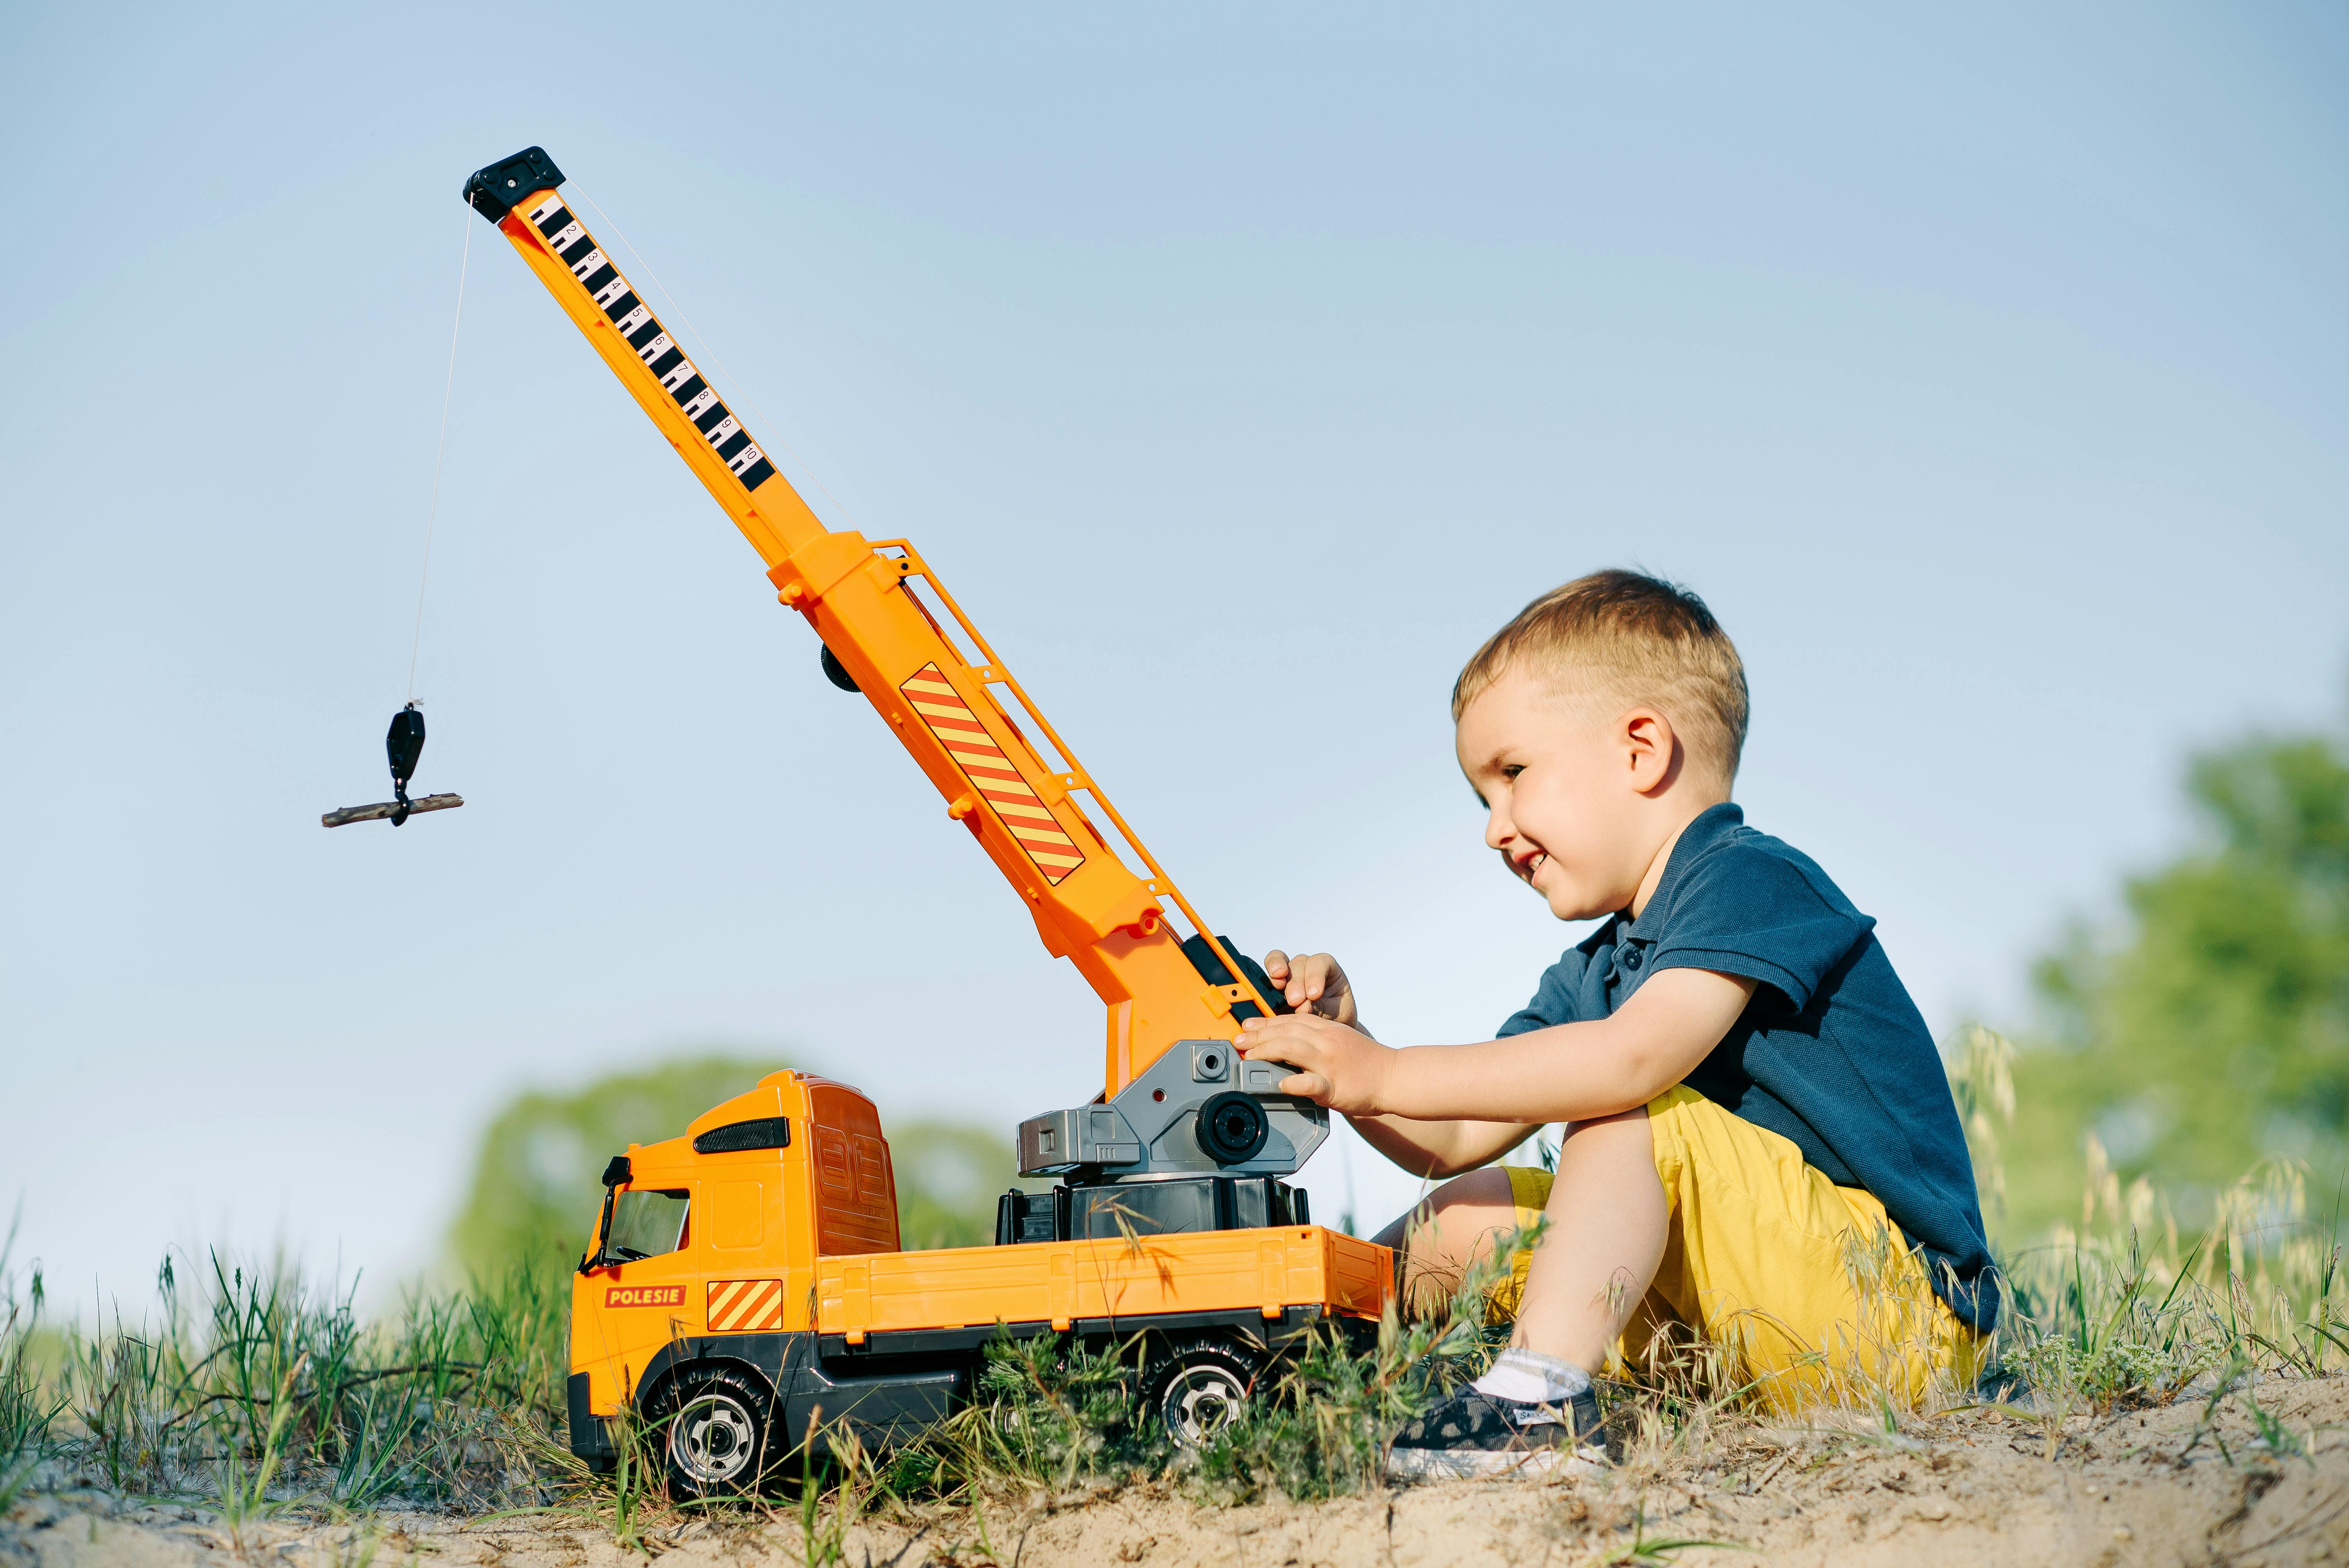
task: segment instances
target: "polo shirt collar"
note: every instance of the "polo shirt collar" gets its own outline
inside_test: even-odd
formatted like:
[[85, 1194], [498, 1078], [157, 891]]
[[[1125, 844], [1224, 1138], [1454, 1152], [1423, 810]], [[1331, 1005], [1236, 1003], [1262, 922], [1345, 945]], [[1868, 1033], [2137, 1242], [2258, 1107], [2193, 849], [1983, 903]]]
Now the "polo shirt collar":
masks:
[[1744, 824], [1742, 808], [1733, 802], [1723, 802], [1704, 810], [1688, 824], [1674, 843], [1663, 873], [1645, 910], [1638, 920], [1627, 919], [1618, 934], [1618, 942], [1630, 941], [1651, 946], [1661, 934], [1663, 912], [1671, 907], [1672, 893], [1691, 866], [1716, 843]]

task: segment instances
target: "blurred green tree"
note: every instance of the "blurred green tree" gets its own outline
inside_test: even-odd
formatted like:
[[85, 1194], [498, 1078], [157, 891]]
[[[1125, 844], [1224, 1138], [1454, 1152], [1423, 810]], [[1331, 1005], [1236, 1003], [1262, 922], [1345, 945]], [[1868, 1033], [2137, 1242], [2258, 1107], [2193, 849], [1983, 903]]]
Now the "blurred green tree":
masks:
[[926, 1120], [907, 1122], [887, 1130], [898, 1194], [902, 1245], [909, 1250], [983, 1244], [994, 1240], [997, 1197], [1011, 1186], [1049, 1187], [1049, 1183], [1016, 1182], [1011, 1130]]
[[[680, 1134], [692, 1119], [776, 1070], [778, 1063], [711, 1056], [685, 1058], [600, 1078], [570, 1094], [528, 1091], [513, 1099], [492, 1121], [482, 1137], [469, 1192], [448, 1236], [449, 1259], [460, 1271], [500, 1270], [520, 1256], [570, 1263], [585, 1251], [600, 1201], [599, 1174], [612, 1153]], [[1008, 1132], [944, 1122], [916, 1121], [887, 1128], [898, 1190], [903, 1241], [908, 1249], [975, 1244], [992, 1240], [996, 1195], [1011, 1183], [1013, 1163]]]
[[2334, 739], [2303, 737], [2252, 739], [2192, 758], [2186, 781], [2202, 840], [2178, 861], [2125, 884], [2123, 922], [2108, 934], [2076, 927], [2064, 945], [2038, 963], [2033, 979], [2053, 1016], [2053, 1037], [2015, 1062], [2017, 1116], [2006, 1147], [2010, 1233], [2026, 1233], [2072, 1212], [2079, 1201], [2085, 1140], [2093, 1132], [2124, 1181], [2146, 1174], [2171, 1193], [2185, 1223], [2199, 1223], [2210, 1195], [2266, 1156], [2304, 1159], [2328, 1195], [2349, 1167], [2349, 758]]

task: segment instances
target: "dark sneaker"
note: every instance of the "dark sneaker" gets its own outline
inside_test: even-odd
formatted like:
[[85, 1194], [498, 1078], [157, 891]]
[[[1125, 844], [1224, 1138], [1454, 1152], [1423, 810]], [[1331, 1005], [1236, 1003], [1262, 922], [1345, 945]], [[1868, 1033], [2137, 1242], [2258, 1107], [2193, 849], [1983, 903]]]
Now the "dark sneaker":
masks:
[[1389, 1478], [1468, 1478], [1590, 1474], [1607, 1466], [1603, 1425], [1594, 1393], [1586, 1389], [1560, 1404], [1548, 1405], [1489, 1396], [1464, 1386], [1401, 1431], [1391, 1445], [1385, 1469]]

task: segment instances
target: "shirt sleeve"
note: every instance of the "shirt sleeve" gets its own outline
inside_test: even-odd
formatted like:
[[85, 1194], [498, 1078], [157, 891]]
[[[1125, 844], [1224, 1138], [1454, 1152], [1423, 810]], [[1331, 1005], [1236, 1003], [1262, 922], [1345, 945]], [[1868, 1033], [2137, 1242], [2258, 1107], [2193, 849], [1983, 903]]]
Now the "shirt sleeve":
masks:
[[1733, 843], [1714, 851], [1691, 869], [1650, 959], [1651, 972], [1674, 967], [1705, 968], [1751, 978], [1781, 991], [1798, 1013], [1806, 1007], [1819, 983], [1874, 926], [1873, 920], [1857, 911], [1829, 884], [1823, 889], [1795, 861], [1759, 847]]
[[1575, 1000], [1579, 981], [1588, 959], [1578, 949], [1567, 952], [1558, 962], [1545, 971], [1533, 997], [1501, 1026], [1495, 1037], [1503, 1038], [1564, 1023], [1578, 1021], [1580, 1015]]
[[1602, 995], [1594, 1004], [1583, 995], [1591, 986], [1597, 951], [1609, 941], [1618, 923], [1609, 921], [1585, 941], [1562, 954], [1559, 960], [1544, 972], [1533, 998], [1502, 1025], [1495, 1037], [1502, 1038], [1553, 1026], [1604, 1016], [1608, 1009]]

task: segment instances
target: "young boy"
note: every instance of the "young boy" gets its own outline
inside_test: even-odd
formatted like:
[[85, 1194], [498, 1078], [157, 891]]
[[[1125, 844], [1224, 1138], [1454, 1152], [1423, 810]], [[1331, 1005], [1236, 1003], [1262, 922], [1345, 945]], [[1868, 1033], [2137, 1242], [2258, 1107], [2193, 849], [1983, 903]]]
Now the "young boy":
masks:
[[[1408, 1281], [1455, 1281], [1497, 1240], [1547, 1214], [1547, 1231], [1518, 1269], [1513, 1339], [1488, 1373], [1405, 1429], [1391, 1448], [1392, 1472], [1477, 1476], [1605, 1461], [1592, 1377], [1615, 1358], [1633, 1365], [1695, 1335], [1717, 1348], [1729, 1377], [1782, 1410], [1816, 1396], [1918, 1398], [1936, 1370], [1968, 1378], [2000, 1305], [1962, 1130], [1930, 1034], [1863, 916], [1815, 862], [1747, 826], [1730, 796], [1747, 724], [1747, 689], [1738, 653], [1698, 597], [1646, 575], [1609, 570], [1565, 584], [1531, 603], [1469, 661], [1453, 693], [1458, 760], [1487, 812], [1485, 840], [1561, 921], [1611, 917], [1545, 974], [1531, 1002], [1486, 1043], [1389, 1048], [1362, 1027], [1352, 986], [1331, 955], [1268, 954], [1265, 968], [1298, 1012], [1247, 1022], [1243, 1052], [1294, 1068], [1281, 1088], [1341, 1111], [1373, 1147], [1417, 1176], [1450, 1179], [1380, 1240], [1409, 1249]], [[1568, 1124], [1555, 1171], [1485, 1166], [1552, 1121]]]

